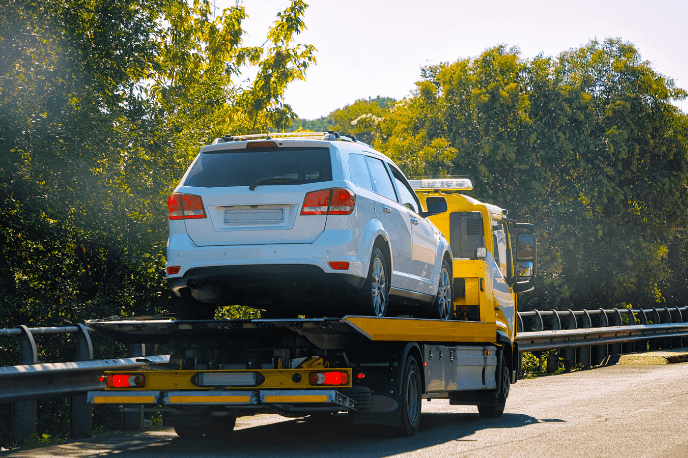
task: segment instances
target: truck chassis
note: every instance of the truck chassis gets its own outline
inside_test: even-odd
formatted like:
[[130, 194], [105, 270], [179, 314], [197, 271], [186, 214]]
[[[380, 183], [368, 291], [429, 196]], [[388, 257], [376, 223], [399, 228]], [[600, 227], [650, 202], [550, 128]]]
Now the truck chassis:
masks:
[[142, 405], [148, 410], [163, 411], [163, 425], [172, 426], [180, 436], [203, 436], [226, 437], [233, 428], [237, 417], [265, 413], [294, 417], [347, 411], [354, 425], [371, 424], [390, 426], [403, 436], [414, 435], [419, 428], [422, 399], [447, 398], [451, 404], [476, 405], [482, 417], [494, 417], [502, 414], [511, 383], [516, 382], [517, 350], [507, 336], [497, 331], [495, 323], [399, 318], [348, 316], [343, 318], [317, 318], [192, 321], [89, 321], [88, 325], [122, 343], [167, 344], [171, 350], [170, 363], [151, 365], [142, 371], [106, 373], [102, 380], [105, 390], [88, 392], [88, 401], [93, 405], [114, 404], [125, 410]]

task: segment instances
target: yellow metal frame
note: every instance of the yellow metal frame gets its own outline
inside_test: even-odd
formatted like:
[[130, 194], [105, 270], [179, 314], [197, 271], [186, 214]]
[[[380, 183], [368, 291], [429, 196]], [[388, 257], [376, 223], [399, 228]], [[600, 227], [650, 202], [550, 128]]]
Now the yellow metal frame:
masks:
[[[200, 370], [126, 371], [107, 371], [106, 374], [139, 374], [144, 375], [144, 386], [140, 388], [106, 388], [106, 391], [115, 391], [119, 390], [134, 391], [159, 390], [215, 390], [217, 386], [202, 387], [195, 385], [190, 381], [193, 375], [200, 373], [235, 373], [254, 372], [259, 373], [265, 378], [264, 382], [257, 386], [234, 386], [222, 387], [228, 390], [267, 389], [327, 389], [352, 387], [352, 368], [311, 368], [309, 369], [262, 369], [240, 370]], [[332, 371], [347, 372], [349, 379], [348, 384], [335, 386], [310, 385], [308, 375], [312, 372]], [[300, 382], [295, 382], [293, 376], [300, 374]]]
[[373, 341], [406, 341], [429, 342], [460, 342], [491, 343], [496, 340], [495, 323], [480, 322], [406, 319], [402, 318], [386, 318], [351, 316], [343, 320]]

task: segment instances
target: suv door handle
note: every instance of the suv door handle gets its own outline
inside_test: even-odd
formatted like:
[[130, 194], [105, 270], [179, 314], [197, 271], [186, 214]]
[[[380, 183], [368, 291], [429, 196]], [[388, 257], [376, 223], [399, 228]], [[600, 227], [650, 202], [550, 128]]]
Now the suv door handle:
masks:
[[414, 217], [411, 217], [410, 220], [413, 225], [417, 225], [419, 224], [419, 220]]
[[382, 209], [384, 213], [389, 214], [390, 214], [392, 210], [390, 209], [392, 208], [387, 207], [383, 207]]

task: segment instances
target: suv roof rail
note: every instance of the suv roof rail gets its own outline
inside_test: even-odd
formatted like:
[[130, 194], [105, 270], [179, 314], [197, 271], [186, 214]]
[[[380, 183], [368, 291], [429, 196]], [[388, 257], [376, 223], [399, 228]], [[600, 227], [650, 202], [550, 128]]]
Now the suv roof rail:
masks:
[[256, 134], [240, 135], [235, 136], [231, 135], [227, 135], [214, 139], [212, 145], [228, 142], [261, 139], [270, 140], [276, 138], [309, 138], [330, 141], [340, 140], [361, 143], [356, 139], [354, 135], [346, 134], [341, 134], [332, 130], [322, 132], [305, 131], [297, 132], [276, 132]]

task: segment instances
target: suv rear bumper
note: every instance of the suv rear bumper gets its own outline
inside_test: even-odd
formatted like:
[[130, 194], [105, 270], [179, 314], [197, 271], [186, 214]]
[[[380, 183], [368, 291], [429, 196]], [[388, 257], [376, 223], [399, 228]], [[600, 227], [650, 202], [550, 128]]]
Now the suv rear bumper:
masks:
[[199, 267], [188, 269], [182, 277], [168, 277], [168, 283], [172, 290], [179, 296], [184, 288], [188, 288], [195, 299], [201, 302], [246, 305], [257, 307], [268, 307], [274, 304], [307, 303], [316, 303], [321, 306], [331, 301], [334, 293], [344, 293], [341, 298], [343, 303], [346, 299], [346, 293], [360, 290], [365, 282], [366, 278], [344, 273], [326, 273], [319, 266], [299, 264], [262, 264], [258, 265], [240, 265]]

